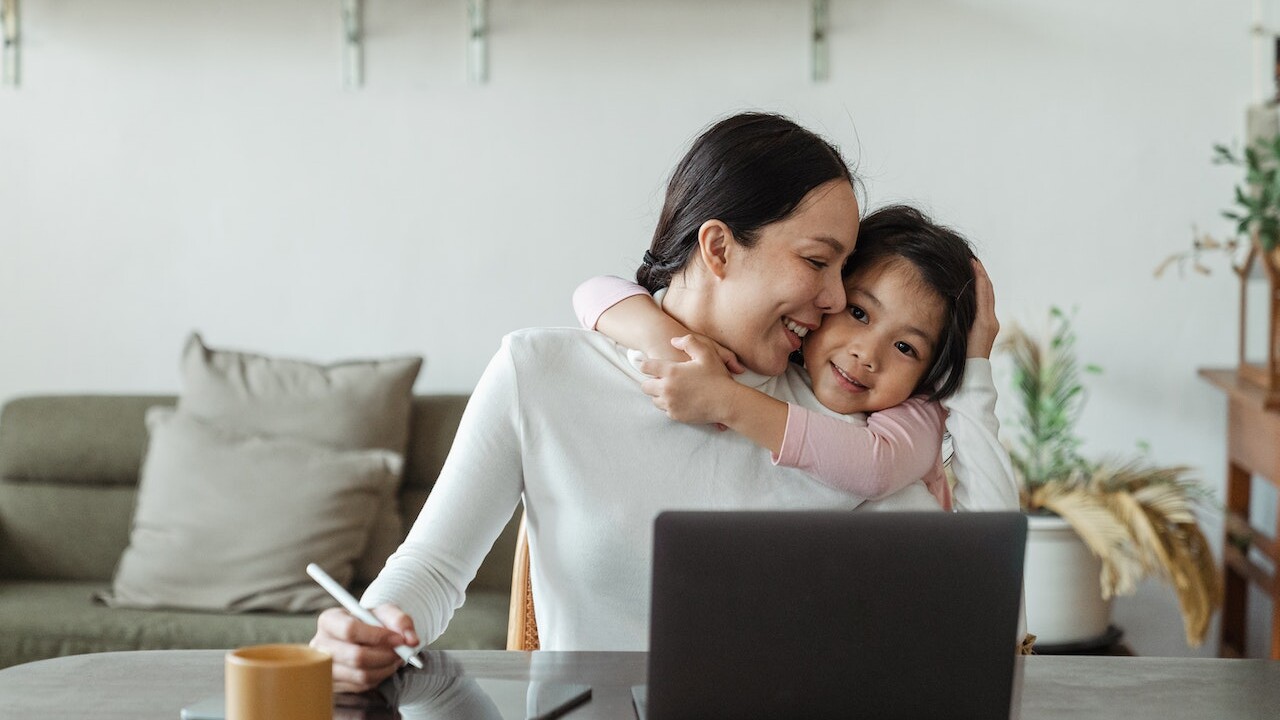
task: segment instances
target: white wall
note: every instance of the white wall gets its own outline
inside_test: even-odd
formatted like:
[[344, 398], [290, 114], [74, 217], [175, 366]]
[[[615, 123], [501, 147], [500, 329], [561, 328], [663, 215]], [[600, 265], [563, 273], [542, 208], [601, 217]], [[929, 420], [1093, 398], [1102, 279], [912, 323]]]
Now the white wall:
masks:
[[[630, 274], [647, 244], [667, 173], [694, 134], [712, 119], [746, 107], [779, 110], [832, 137], [859, 163], [871, 206], [908, 198], [973, 237], [995, 280], [1003, 320], [1035, 320], [1050, 305], [1079, 308], [1080, 355], [1107, 370], [1095, 380], [1082, 427], [1090, 452], [1128, 451], [1145, 439], [1160, 462], [1195, 464], [1215, 486], [1221, 486], [1225, 402], [1194, 371], [1234, 361], [1235, 286], [1230, 274], [1154, 280], [1151, 271], [1164, 256], [1189, 246], [1190, 222], [1218, 232], [1234, 174], [1208, 164], [1211, 143], [1239, 138], [1250, 89], [1249, 3], [1151, 0], [832, 0], [832, 80], [819, 85], [808, 81], [808, 3], [801, 0], [492, 0], [491, 83], [478, 87], [466, 83], [464, 0], [367, 0], [367, 86], [355, 92], [341, 90], [338, 3], [310, 0], [191, 2], [46, 0], [24, 3], [23, 86], [0, 94], [0, 398], [33, 392], [174, 391], [179, 343], [195, 327], [213, 344], [321, 359], [413, 352], [429, 357], [419, 390], [470, 390], [503, 333], [522, 326], [571, 324], [569, 294], [580, 279], [603, 272]], [[1135, 647], [1145, 654], [1185, 653], [1171, 591], [1155, 584], [1116, 610]]]

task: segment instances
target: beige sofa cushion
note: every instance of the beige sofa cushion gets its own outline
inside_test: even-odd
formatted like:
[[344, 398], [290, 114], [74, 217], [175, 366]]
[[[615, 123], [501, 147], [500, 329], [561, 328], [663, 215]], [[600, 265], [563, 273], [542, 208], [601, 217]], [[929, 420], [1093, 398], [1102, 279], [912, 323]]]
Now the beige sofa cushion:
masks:
[[[178, 407], [184, 413], [241, 431], [301, 439], [342, 449], [383, 449], [403, 454], [407, 445], [413, 386], [422, 365], [422, 357], [344, 362], [326, 365], [243, 352], [208, 348], [198, 334], [190, 335], [181, 360], [183, 385]], [[356, 579], [365, 583], [373, 579], [404, 536], [396, 485], [383, 498], [367, 549], [356, 569]]]
[[129, 546], [123, 554], [107, 603], [116, 607], [201, 609], [205, 610], [310, 612], [335, 604], [304, 572], [307, 562], [317, 562], [340, 582], [350, 583], [381, 501], [398, 480], [402, 463], [399, 454], [384, 450], [340, 450], [296, 439], [243, 434], [167, 408], [153, 408], [146, 417], [151, 437], [140, 480], [138, 501]]

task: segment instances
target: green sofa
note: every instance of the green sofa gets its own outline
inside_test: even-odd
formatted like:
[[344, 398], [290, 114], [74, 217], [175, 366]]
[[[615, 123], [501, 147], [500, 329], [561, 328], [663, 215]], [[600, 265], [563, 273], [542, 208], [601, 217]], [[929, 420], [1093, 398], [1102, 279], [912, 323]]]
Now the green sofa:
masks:
[[[229, 614], [177, 611], [110, 609], [94, 601], [93, 593], [110, 588], [115, 567], [128, 542], [139, 470], [146, 447], [145, 411], [150, 406], [175, 404], [171, 396], [45, 396], [14, 398], [0, 412], [0, 668], [61, 655], [108, 651], [183, 648], [226, 648], [266, 642], [305, 642], [314, 634], [314, 614]], [[433, 646], [442, 649], [504, 648], [518, 512], [483, 564], [448, 629]], [[462, 395], [427, 395], [414, 398], [404, 482], [400, 493], [405, 530], [412, 524], [432, 487], [452, 443], [467, 397]]]

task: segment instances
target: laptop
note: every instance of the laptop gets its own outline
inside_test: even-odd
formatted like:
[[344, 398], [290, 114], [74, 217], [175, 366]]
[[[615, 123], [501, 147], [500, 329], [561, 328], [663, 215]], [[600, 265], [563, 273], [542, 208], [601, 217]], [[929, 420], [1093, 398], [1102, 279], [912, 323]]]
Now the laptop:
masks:
[[1021, 513], [802, 512], [665, 512], [655, 522], [648, 686], [633, 689], [637, 713], [648, 720], [783, 718], [966, 719], [1007, 720], [1016, 700], [1015, 659], [1027, 521]]

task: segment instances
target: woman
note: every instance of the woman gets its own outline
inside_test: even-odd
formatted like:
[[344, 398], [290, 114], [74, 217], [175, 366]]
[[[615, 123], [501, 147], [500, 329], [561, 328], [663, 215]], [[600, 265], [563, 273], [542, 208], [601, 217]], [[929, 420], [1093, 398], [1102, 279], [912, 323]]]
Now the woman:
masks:
[[[541, 645], [545, 650], [646, 649], [652, 519], [666, 509], [852, 509], [859, 500], [823, 485], [799, 471], [771, 466], [749, 440], [711, 428], [672, 423], [636, 387], [643, 377], [625, 350], [600, 334], [576, 329], [531, 329], [508, 334], [475, 389], [438, 482], [407, 539], [362, 599], [391, 630], [368, 627], [336, 609], [321, 614], [313, 645], [333, 653], [336, 690], [365, 690], [392, 674], [400, 664], [394, 645], [429, 643], [442, 632], [475, 571], [522, 497], [526, 508]], [[781, 400], [822, 411], [801, 376], [788, 370], [788, 356], [800, 346], [799, 329], [816, 329], [823, 315], [844, 310], [841, 268], [854, 247], [859, 213], [849, 170], [833, 146], [790, 121], [774, 115], [744, 114], [719, 122], [699, 137], [672, 176], [651, 251], [642, 274], [665, 273], [664, 309], [693, 331], [708, 336], [736, 354], [748, 371], [738, 378]], [[862, 505], [898, 509], [937, 509], [921, 482], [891, 497]]]

